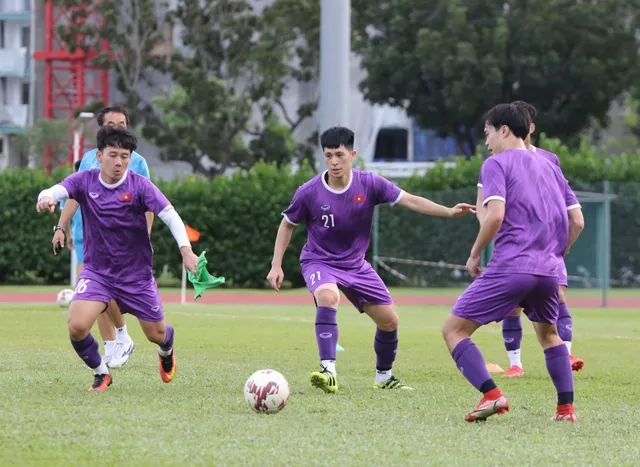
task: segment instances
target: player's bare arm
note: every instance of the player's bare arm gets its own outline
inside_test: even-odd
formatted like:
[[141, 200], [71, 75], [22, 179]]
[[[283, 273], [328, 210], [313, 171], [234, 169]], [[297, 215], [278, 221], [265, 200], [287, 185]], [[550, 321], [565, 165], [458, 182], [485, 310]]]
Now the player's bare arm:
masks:
[[466, 266], [469, 273], [474, 278], [479, 276], [481, 272], [479, 267], [481, 254], [497, 234], [503, 222], [505, 213], [505, 203], [500, 200], [491, 200], [487, 205], [486, 213], [476, 240], [473, 246]]
[[271, 265], [272, 266], [267, 278], [271, 286], [277, 291], [279, 291], [284, 278], [284, 274], [282, 268], [282, 260], [285, 252], [290, 243], [293, 230], [295, 226], [283, 218], [279, 227], [276, 238], [274, 247], [274, 251]]
[[569, 232], [567, 246], [565, 256], [569, 254], [570, 249], [577, 239], [584, 228], [584, 219], [583, 214], [581, 209], [577, 208], [575, 209], [571, 209], [568, 211], [569, 223]]
[[67, 238], [67, 247], [72, 250], [73, 244], [71, 232], [71, 220], [77, 211], [79, 204], [74, 199], [68, 199], [63, 208], [61, 214], [58, 224], [60, 226], [64, 229], [64, 232], [59, 230], [55, 231], [53, 236], [52, 243], [54, 246], [54, 255], [55, 253], [55, 245], [57, 244], [64, 245], [65, 241], [65, 234]]
[[460, 203], [451, 208], [437, 204], [425, 198], [407, 193], [405, 192], [398, 202], [398, 205], [422, 214], [437, 217], [462, 217], [468, 214], [475, 212], [475, 206], [465, 203]]
[[150, 237], [152, 229], [154, 218], [155, 217], [153, 212], [146, 212], [145, 214], [147, 225], [148, 233]]
[[483, 191], [482, 187], [479, 186], [477, 189], [476, 212], [476, 216], [481, 226], [483, 221], [486, 214], [486, 209], [483, 205]]

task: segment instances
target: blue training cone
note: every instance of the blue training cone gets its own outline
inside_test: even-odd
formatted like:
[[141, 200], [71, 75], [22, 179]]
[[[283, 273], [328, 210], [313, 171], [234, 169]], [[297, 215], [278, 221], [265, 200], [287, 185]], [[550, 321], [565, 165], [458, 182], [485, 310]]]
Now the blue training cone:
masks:
[[336, 351], [345, 351], [345, 349], [341, 346], [338, 344], [336, 344]]

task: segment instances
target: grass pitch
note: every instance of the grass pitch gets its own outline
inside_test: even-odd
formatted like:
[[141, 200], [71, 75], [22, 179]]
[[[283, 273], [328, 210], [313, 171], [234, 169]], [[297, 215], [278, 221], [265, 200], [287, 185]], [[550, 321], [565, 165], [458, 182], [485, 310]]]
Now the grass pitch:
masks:
[[[134, 318], [127, 315], [128, 328], [138, 347], [126, 368], [113, 370], [114, 384], [107, 393], [87, 393], [92, 376], [73, 351], [66, 332], [66, 312], [58, 307], [0, 306], [0, 388], [2, 412], [0, 423], [0, 465], [332, 465], [617, 465], [636, 465], [640, 456], [640, 380], [637, 357], [640, 346], [640, 312], [633, 310], [574, 310], [574, 354], [585, 359], [585, 370], [575, 374], [577, 424], [551, 422], [555, 407], [555, 390], [546, 372], [543, 355], [527, 320], [522, 320], [525, 331], [522, 354], [525, 378], [504, 380], [496, 374], [495, 380], [510, 400], [512, 412], [480, 424], [467, 424], [462, 417], [480, 400], [480, 394], [458, 373], [441, 337], [440, 328], [448, 308], [400, 307], [400, 348], [393, 373], [417, 390], [413, 392], [388, 392], [372, 390], [375, 356], [373, 349], [374, 324], [347, 305], [339, 310], [340, 343], [347, 351], [338, 353], [339, 394], [329, 396], [309, 386], [308, 374], [318, 368], [313, 307], [283, 306], [166, 306], [166, 318], [176, 329], [177, 378], [165, 385], [159, 378], [156, 346], [146, 342]], [[242, 391], [245, 381], [253, 371], [271, 367], [283, 373], [291, 385], [290, 404], [277, 415], [256, 415], [245, 406]], [[509, 367], [498, 324], [479, 330], [474, 337], [487, 361]]]

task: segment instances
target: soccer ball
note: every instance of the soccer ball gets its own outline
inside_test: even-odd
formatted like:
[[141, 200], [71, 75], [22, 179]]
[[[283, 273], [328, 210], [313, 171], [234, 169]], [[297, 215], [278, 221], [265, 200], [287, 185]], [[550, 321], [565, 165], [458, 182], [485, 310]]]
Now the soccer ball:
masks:
[[257, 371], [249, 377], [244, 386], [244, 398], [249, 408], [258, 413], [264, 413], [271, 414], [280, 412], [286, 405], [288, 401], [290, 393], [289, 384], [282, 374], [272, 369], [265, 369]]
[[72, 298], [74, 294], [74, 291], [70, 289], [63, 289], [57, 294], [56, 303], [58, 306], [63, 307], [68, 307]]

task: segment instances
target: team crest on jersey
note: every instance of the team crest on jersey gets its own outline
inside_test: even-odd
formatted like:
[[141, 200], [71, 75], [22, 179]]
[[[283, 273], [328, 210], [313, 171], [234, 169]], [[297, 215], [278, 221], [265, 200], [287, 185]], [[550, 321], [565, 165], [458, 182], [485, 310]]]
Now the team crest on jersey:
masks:
[[120, 198], [122, 202], [123, 201], [131, 201], [132, 197], [133, 196], [129, 193], [123, 193]]
[[365, 201], [365, 197], [363, 194], [359, 194], [354, 197], [354, 203], [357, 204], [361, 203]]

